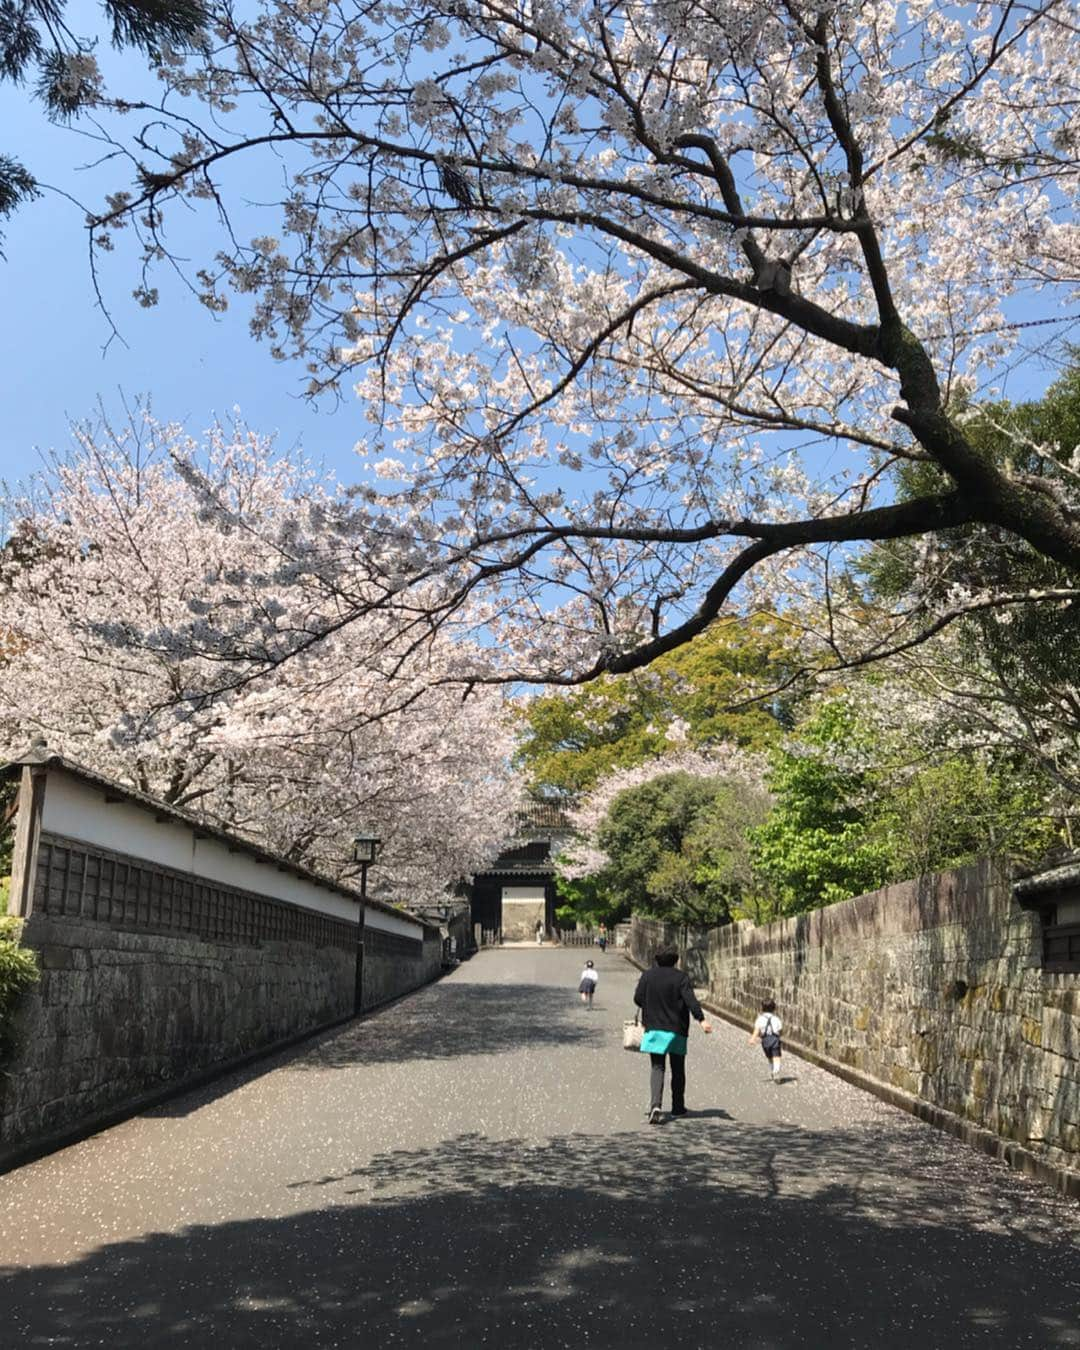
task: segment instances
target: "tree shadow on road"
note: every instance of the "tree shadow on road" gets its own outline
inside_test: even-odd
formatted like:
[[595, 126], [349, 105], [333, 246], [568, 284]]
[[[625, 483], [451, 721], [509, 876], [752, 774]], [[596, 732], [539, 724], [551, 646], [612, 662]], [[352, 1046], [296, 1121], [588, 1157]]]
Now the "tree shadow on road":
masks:
[[291, 1067], [298, 1069], [323, 1069], [412, 1060], [454, 1058], [476, 1054], [496, 1054], [554, 1046], [581, 1045], [612, 1040], [612, 1026], [585, 1018], [574, 993], [533, 984], [442, 983], [421, 992], [383, 1017], [352, 1023], [295, 1058]]
[[1066, 1202], [981, 1159], [976, 1169], [963, 1151], [917, 1127], [874, 1126], [815, 1132], [784, 1125], [750, 1126], [701, 1121], [696, 1126], [599, 1136], [576, 1134], [545, 1141], [464, 1136], [429, 1149], [392, 1151], [341, 1175], [295, 1179], [289, 1193], [312, 1207], [284, 1217], [227, 1222], [108, 1245], [64, 1267], [5, 1272], [0, 1282], [6, 1329], [17, 1346], [204, 1347], [502, 1347], [523, 1350], [586, 1346], [629, 1350], [673, 1343], [694, 1347], [722, 1343], [748, 1350], [1009, 1346], [1080, 1347], [1078, 1211]]
[[522, 1049], [612, 1043], [617, 1033], [599, 1017], [594, 1022], [584, 1017], [575, 992], [531, 984], [485, 984], [442, 980], [390, 1005], [275, 1054], [145, 1111], [146, 1116], [175, 1118], [184, 1116], [263, 1075], [280, 1069], [301, 1072], [410, 1061], [511, 1053]]

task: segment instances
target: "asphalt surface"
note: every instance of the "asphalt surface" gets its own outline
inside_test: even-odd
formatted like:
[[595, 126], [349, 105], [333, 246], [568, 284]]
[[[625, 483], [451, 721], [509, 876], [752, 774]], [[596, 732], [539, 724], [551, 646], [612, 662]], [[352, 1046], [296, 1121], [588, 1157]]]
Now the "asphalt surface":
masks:
[[711, 1039], [691, 1031], [686, 1119], [647, 1125], [648, 1059], [621, 1051], [621, 1028], [637, 973], [614, 951], [597, 958], [601, 978], [594, 1010], [583, 1010], [575, 993], [584, 950], [486, 951], [437, 984], [387, 1009], [0, 1178], [0, 1346], [214, 1347], [521, 1347], [732, 1347], [761, 1350], [795, 1347], [1080, 1347], [1080, 1207], [792, 1056], [779, 1086], [742, 1033], [718, 1021]]

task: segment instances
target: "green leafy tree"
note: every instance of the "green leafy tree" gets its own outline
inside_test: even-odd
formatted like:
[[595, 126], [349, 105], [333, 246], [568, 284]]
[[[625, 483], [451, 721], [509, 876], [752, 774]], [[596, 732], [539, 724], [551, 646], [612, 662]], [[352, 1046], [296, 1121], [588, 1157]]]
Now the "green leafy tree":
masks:
[[[18, 794], [18, 781], [0, 781], [0, 885], [10, 877], [16, 821], [16, 806]], [[7, 893], [5, 889], [0, 898], [0, 915], [7, 912]]]
[[[946, 615], [960, 613], [934, 641], [913, 648], [894, 663], [889, 677], [937, 708], [937, 753], [947, 756], [950, 743], [981, 749], [984, 759], [954, 773], [968, 776], [975, 800], [999, 803], [1001, 815], [986, 837], [1024, 854], [1046, 833], [1046, 817], [1054, 816], [1070, 841], [1076, 795], [1080, 787], [1080, 691], [1075, 656], [1080, 640], [1080, 598], [1076, 576], [1020, 541], [984, 524], [943, 531], [918, 544], [906, 539], [875, 545], [860, 563], [868, 601], [887, 613], [909, 609], [915, 626], [930, 627]], [[971, 407], [965, 413], [965, 431], [984, 456], [1035, 483], [1048, 498], [1058, 498], [1075, 483], [1080, 461], [1080, 365], [1073, 365], [1039, 400], [1018, 404], [1002, 402]], [[906, 465], [897, 477], [899, 497], [910, 500], [924, 493], [937, 472], [926, 464]], [[964, 611], [964, 597], [990, 593], [1014, 598], [1008, 605]], [[982, 773], [988, 782], [1022, 784], [1022, 803], [1011, 789], [999, 786], [988, 797], [976, 791]]]
[[598, 879], [619, 917], [633, 912], [695, 925], [729, 922], [734, 908], [752, 885], [746, 830], [748, 822], [761, 820], [766, 808], [763, 794], [753, 795], [720, 779], [699, 778], [683, 772], [662, 775], [616, 795], [596, 839], [610, 861]]
[[759, 614], [748, 619], [717, 623], [693, 642], [654, 662], [646, 671], [600, 679], [564, 693], [547, 694], [530, 700], [521, 710], [522, 734], [516, 762], [535, 789], [578, 795], [614, 769], [640, 763], [663, 753], [668, 745], [666, 734], [673, 721], [683, 722], [691, 746], [723, 741], [757, 750], [774, 743], [791, 718], [791, 698], [752, 702], [753, 696], [782, 682], [792, 664], [793, 629], [787, 621]]
[[697, 877], [708, 893], [723, 901], [731, 919], [750, 919], [756, 923], [765, 923], [779, 913], [775, 892], [755, 866], [751, 839], [753, 830], [762, 824], [769, 814], [772, 798], [763, 790], [755, 790], [746, 785], [736, 788], [727, 784], [717, 795], [710, 807], [696, 822], [688, 846], [697, 863]]
[[1046, 806], [1044, 781], [1015, 759], [967, 753], [932, 764], [903, 779], [888, 773], [881, 775], [879, 802], [873, 813], [877, 832], [888, 841], [890, 856], [890, 879], [902, 879], [961, 866], [981, 856], [1004, 856], [1034, 860], [1046, 854], [1059, 838]]
[[558, 924], [564, 927], [596, 928], [602, 923], [610, 925], [620, 921], [626, 916], [618, 902], [604, 889], [602, 874], [573, 879], [556, 875], [556, 891], [559, 902], [555, 911]]
[[[878, 544], [862, 559], [861, 568], [874, 599], [889, 602], [911, 601], [929, 617], [943, 606], [951, 592], [983, 590], [1026, 598], [1009, 605], [1003, 623], [1000, 610], [976, 609], [964, 618], [961, 630], [964, 645], [990, 663], [1014, 694], [1018, 705], [1040, 706], [1052, 701], [1064, 686], [1075, 687], [1076, 652], [1080, 639], [1080, 600], [1055, 597], [1056, 592], [1077, 588], [1076, 576], [1016, 538], [988, 525], [968, 525], [935, 534], [929, 547], [907, 539]], [[1075, 483], [1080, 445], [1080, 366], [1073, 366], [1038, 400], [1015, 405], [1006, 401], [969, 408], [965, 420], [965, 433], [986, 458], [1036, 483], [1047, 497], [1059, 497]], [[916, 499], [937, 479], [937, 470], [929, 464], [908, 464], [897, 473], [898, 496], [903, 500]]]
[[859, 730], [854, 718], [841, 701], [823, 703], [797, 731], [797, 742], [775, 752], [769, 784], [776, 800], [768, 819], [752, 832], [755, 866], [775, 889], [783, 913], [791, 914], [815, 908], [879, 887], [889, 877], [891, 861], [889, 845], [873, 832], [862, 804], [868, 775], [857, 763], [867, 747], [859, 745]]
[[[1044, 780], [1015, 756], [922, 743], [916, 727], [890, 737], [860, 721], [849, 690], [818, 707], [774, 759], [770, 782], [775, 802], [767, 821], [752, 833], [755, 867], [777, 890], [783, 913], [797, 913], [851, 897], [889, 883], [967, 864], [984, 855], [1038, 858], [1056, 841], [1056, 830], [1046, 808]], [[868, 681], [878, 701], [893, 698], [897, 689], [879, 672]]]
[[19, 942], [21, 921], [0, 913], [0, 1055], [7, 1052], [11, 1045], [10, 1017], [18, 996], [39, 978], [39, 968], [36, 955], [32, 950], [22, 947]]

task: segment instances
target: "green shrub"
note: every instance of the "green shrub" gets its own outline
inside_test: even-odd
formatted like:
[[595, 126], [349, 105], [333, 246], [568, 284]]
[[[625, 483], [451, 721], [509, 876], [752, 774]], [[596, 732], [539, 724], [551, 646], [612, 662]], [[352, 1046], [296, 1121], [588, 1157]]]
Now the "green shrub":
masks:
[[0, 1048], [6, 1043], [10, 1015], [17, 996], [39, 978], [39, 970], [36, 956], [34, 952], [17, 944], [22, 921], [10, 916], [0, 916]]

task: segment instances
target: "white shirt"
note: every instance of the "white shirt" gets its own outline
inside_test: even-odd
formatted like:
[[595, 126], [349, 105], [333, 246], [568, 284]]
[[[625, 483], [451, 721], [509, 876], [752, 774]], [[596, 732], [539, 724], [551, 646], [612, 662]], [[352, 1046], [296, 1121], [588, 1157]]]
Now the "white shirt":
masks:
[[582, 972], [581, 979], [582, 982], [587, 981], [595, 985], [598, 981], [598, 972], [593, 968], [586, 967]]
[[782, 1032], [782, 1020], [777, 1013], [764, 1012], [758, 1016], [754, 1025], [754, 1031], [758, 1036], [771, 1034], [778, 1035]]

